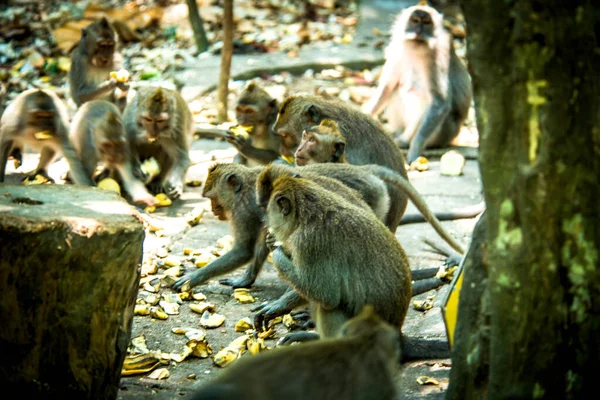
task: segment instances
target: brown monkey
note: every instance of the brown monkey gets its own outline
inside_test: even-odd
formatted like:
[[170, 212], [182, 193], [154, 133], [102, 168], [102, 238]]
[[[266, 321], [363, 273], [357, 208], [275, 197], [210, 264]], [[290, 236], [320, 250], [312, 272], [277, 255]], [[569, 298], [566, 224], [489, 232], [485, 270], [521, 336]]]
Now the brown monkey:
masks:
[[7, 107], [3, 113], [0, 123], [0, 182], [4, 181], [7, 158], [12, 154], [20, 161], [21, 151], [26, 146], [41, 152], [37, 168], [31, 173], [31, 177], [40, 174], [51, 180], [48, 176], [48, 167], [60, 154], [65, 157], [69, 165], [73, 181], [77, 184], [86, 185], [92, 185], [92, 182], [77, 155], [68, 137], [68, 120], [66, 108], [56, 94], [48, 90], [31, 89], [19, 94]]
[[338, 333], [338, 337], [297, 346], [278, 348], [250, 357], [244, 357], [190, 396], [189, 400], [233, 400], [244, 399], [248, 400], [293, 399], [335, 400], [339, 399], [356, 400], [391, 400], [396, 398], [396, 391], [393, 378], [397, 370], [400, 350], [397, 329], [382, 321], [369, 305], [363, 309], [361, 313], [347, 321]]
[[[302, 140], [295, 154], [296, 165], [300, 166], [324, 163], [345, 163], [344, 151], [345, 147], [345, 140], [334, 121], [323, 120], [321, 124], [310, 128], [304, 132]], [[439, 232], [444, 229], [434, 220], [443, 221], [472, 218], [482, 213], [485, 207], [483, 202], [458, 211], [431, 214], [424, 200], [410, 183], [408, 179], [388, 169], [374, 165], [370, 165], [368, 170], [387, 183], [396, 186], [409, 196], [411, 200], [417, 207], [421, 213], [403, 215], [400, 224], [405, 224], [421, 222], [430, 222], [442, 237], [449, 235]], [[336, 171], [335, 167], [322, 169], [317, 167], [317, 172], [336, 179], [340, 177], [330, 175]], [[362, 193], [363, 197], [368, 194], [369, 188], [354, 187], [352, 179], [346, 179], [345, 183]], [[365, 169], [360, 167], [358, 168], [349, 168], [351, 175], [355, 174], [354, 170]], [[375, 210], [371, 202], [365, 198], [371, 207]], [[382, 198], [378, 193], [375, 198]], [[454, 244], [454, 248], [460, 251]]]
[[175, 91], [159, 87], [140, 87], [132, 100], [126, 107], [123, 117], [126, 132], [133, 155], [132, 160], [135, 175], [139, 177], [145, 177], [140, 168], [140, 162], [153, 156], [160, 166], [160, 172], [148, 185], [153, 194], [164, 192], [173, 199], [179, 198], [183, 191], [185, 174], [190, 165], [189, 151], [193, 135], [193, 119], [190, 109], [180, 94]]
[[[387, 322], [400, 329], [406, 315], [411, 296], [411, 272], [403, 249], [394, 236], [372, 212], [356, 206], [345, 198], [323, 188], [307, 179], [284, 176], [272, 181], [272, 191], [264, 193], [265, 185], [259, 179], [257, 186], [258, 198], [268, 197], [266, 224], [268, 228], [267, 244], [273, 252], [273, 263], [280, 275], [303, 297], [310, 301], [315, 312], [313, 316], [320, 336], [326, 338], [334, 336], [348, 319], [358, 314], [366, 304], [371, 304], [378, 315]], [[369, 246], [355, 246], [347, 244], [364, 242], [367, 237]], [[301, 336], [303, 340], [313, 338], [314, 334], [303, 332]], [[291, 334], [289, 340], [298, 341], [299, 335]]]
[[133, 175], [132, 157], [125, 133], [121, 116], [117, 106], [104, 100], [93, 100], [83, 104], [74, 116], [71, 126], [70, 138], [78, 155], [91, 178], [99, 162], [104, 164], [105, 169], [122, 182], [126, 191], [135, 203], [139, 202], [148, 205], [155, 205], [158, 201], [147, 190], [143, 182]]
[[[356, 108], [345, 103], [338, 99], [326, 99], [316, 96], [295, 95], [287, 97], [280, 107], [276, 122], [273, 127], [276, 134], [282, 137], [281, 154], [285, 156], [293, 156], [301, 140], [302, 132], [318, 124], [325, 119], [335, 120], [346, 142], [345, 149], [345, 156], [348, 162], [354, 165], [375, 164], [385, 166], [397, 172], [402, 176], [407, 177], [404, 157], [389, 135], [385, 133], [380, 123]], [[394, 232], [399, 224], [407, 204], [407, 199], [404, 194], [394, 187], [390, 185], [391, 203], [388, 214], [385, 219], [385, 225]]]
[[126, 102], [126, 97], [129, 86], [125, 83], [118, 83], [116, 79], [110, 77], [110, 72], [121, 69], [123, 63], [121, 55], [116, 51], [117, 41], [117, 35], [107, 19], [103, 17], [82, 30], [81, 39], [71, 55], [72, 65], [69, 71], [69, 82], [71, 97], [78, 107], [88, 100], [101, 99], [116, 103], [122, 112]]
[[303, 131], [302, 140], [295, 153], [295, 162], [297, 166], [304, 166], [312, 164], [325, 163], [347, 163], [344, 153], [346, 141], [340, 131], [336, 122], [331, 120], [323, 120], [320, 124]]
[[[224, 274], [251, 262], [244, 276], [238, 279], [233, 278], [223, 279], [219, 282], [235, 287], [250, 287], [254, 282], [264, 263], [269, 252], [264, 241], [266, 233], [263, 222], [264, 212], [262, 208], [258, 206], [256, 199], [256, 182], [259, 175], [265, 170], [261, 167], [250, 168], [237, 164], [216, 164], [210, 168], [204, 186], [202, 195], [210, 200], [213, 214], [222, 221], [229, 221], [234, 243], [231, 250], [208, 265], [182, 277], [173, 284], [174, 289], [179, 290], [188, 280], [191, 287], [199, 285], [207, 280]], [[340, 193], [358, 206], [368, 209], [368, 205], [364, 202], [358, 193], [335, 180], [319, 176], [310, 176], [315, 182], [323, 187]]]
[[271, 128], [277, 116], [279, 106], [277, 100], [272, 98], [267, 92], [258, 86], [255, 82], [250, 82], [242, 92], [236, 106], [236, 117], [238, 124], [252, 128], [247, 139], [241, 136], [231, 135], [226, 140], [237, 148], [238, 152], [233, 161], [250, 167], [262, 165], [266, 165], [270, 162], [276, 160], [279, 156], [280, 141], [279, 137], [275, 135]]
[[409, 147], [407, 159], [409, 164], [416, 160], [425, 147], [446, 147], [458, 134], [466, 117], [471, 104], [472, 92], [470, 78], [466, 68], [455, 53], [451, 35], [444, 29], [442, 15], [433, 8], [426, 5], [417, 5], [406, 9], [400, 13], [393, 25], [391, 42], [386, 50], [386, 59], [376, 92], [365, 106], [365, 111], [374, 117], [387, 107], [391, 128], [402, 133], [396, 140], [401, 147]]

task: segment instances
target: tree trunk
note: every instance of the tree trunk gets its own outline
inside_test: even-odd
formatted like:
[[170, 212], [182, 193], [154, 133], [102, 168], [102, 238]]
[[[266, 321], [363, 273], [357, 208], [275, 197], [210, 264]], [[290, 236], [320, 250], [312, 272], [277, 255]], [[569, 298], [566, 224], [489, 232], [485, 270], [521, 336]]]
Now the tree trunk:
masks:
[[[600, 358], [600, 204], [600, 81], [596, 78], [600, 57], [600, 14], [589, 1], [527, 0], [519, 1], [463, 0], [462, 5], [468, 28], [468, 58], [472, 72], [480, 146], [480, 161], [486, 206], [488, 282], [480, 299], [461, 297], [457, 330], [469, 335], [460, 325], [473, 323], [473, 313], [480, 313], [477, 331], [471, 331], [470, 346], [455, 345], [452, 377], [446, 397], [453, 399], [481, 398], [478, 393], [489, 399], [524, 398], [585, 398], [584, 392], [595, 391], [597, 363]], [[480, 346], [477, 337], [489, 339], [489, 350]], [[459, 383], [461, 379], [469, 379], [468, 385]], [[477, 351], [487, 352], [473, 359]]]
[[223, 24], [223, 45], [221, 51], [221, 65], [219, 78], [218, 97], [218, 103], [217, 107], [218, 113], [218, 122], [221, 123], [228, 121], [227, 113], [228, 109], [227, 105], [228, 89], [228, 85], [230, 77], [231, 62], [233, 51], [233, 0], [224, 0], [223, 3], [224, 7]]
[[56, 185], [30, 186], [0, 185], [0, 316], [0, 384], [6, 393], [15, 393], [24, 398], [47, 399], [116, 399], [122, 367], [130, 337], [133, 313], [140, 277], [138, 267], [142, 254], [143, 226], [134, 215], [132, 207], [115, 193], [72, 185]]
[[204, 28], [202, 19], [199, 12], [196, 0], [185, 0], [188, 8], [189, 19], [194, 33], [194, 37], [197, 48], [197, 54], [204, 52], [208, 49], [208, 42]]

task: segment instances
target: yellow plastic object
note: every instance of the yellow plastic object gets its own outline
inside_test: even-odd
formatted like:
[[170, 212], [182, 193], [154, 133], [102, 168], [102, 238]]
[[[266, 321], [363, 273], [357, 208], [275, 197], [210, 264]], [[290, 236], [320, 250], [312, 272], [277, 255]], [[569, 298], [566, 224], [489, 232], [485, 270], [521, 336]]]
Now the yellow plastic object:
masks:
[[452, 347], [454, 343], [454, 336], [457, 320], [459, 300], [463, 281], [462, 265], [452, 282], [450, 290], [442, 308], [442, 313], [445, 324], [450, 347]]

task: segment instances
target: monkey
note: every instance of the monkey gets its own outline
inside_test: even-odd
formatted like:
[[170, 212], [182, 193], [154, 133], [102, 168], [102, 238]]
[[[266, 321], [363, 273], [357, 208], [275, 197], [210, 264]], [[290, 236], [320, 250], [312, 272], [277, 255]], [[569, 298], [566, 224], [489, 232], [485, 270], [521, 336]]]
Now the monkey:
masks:
[[[220, 280], [220, 283], [237, 288], [251, 286], [262, 268], [269, 252], [264, 241], [266, 233], [263, 222], [265, 212], [257, 205], [255, 187], [259, 174], [263, 173], [264, 167], [249, 168], [238, 164], [221, 164], [212, 165], [209, 169], [202, 193], [203, 197], [210, 199], [212, 212], [220, 221], [229, 221], [234, 243], [231, 250], [208, 265], [178, 279], [172, 287], [176, 290], [180, 290], [187, 282], [192, 288], [214, 277], [219, 276], [238, 268], [250, 262], [249, 267], [241, 278], [228, 278]], [[319, 176], [310, 176], [317, 184], [341, 194], [359, 206], [365, 209], [370, 209], [358, 193], [335, 180]]]
[[154, 205], [159, 201], [148, 192], [143, 182], [133, 175], [132, 156], [126, 136], [121, 115], [117, 106], [105, 100], [92, 100], [83, 104], [76, 113], [71, 124], [70, 137], [75, 149], [89, 176], [92, 177], [99, 162], [104, 163], [105, 168], [123, 184], [126, 192], [130, 195], [134, 203], [143, 203], [150, 206]]
[[238, 124], [252, 128], [247, 139], [238, 135], [229, 135], [226, 140], [238, 150], [238, 154], [234, 158], [234, 162], [246, 165], [250, 167], [262, 165], [266, 165], [279, 157], [280, 138], [274, 134], [271, 128], [276, 118], [279, 106], [277, 100], [273, 98], [255, 82], [250, 82], [242, 92], [237, 102], [235, 111]]
[[[124, 125], [132, 154], [132, 162], [135, 175], [146, 183], [153, 194], [164, 192], [172, 199], [178, 199], [183, 192], [185, 175], [191, 163], [189, 155], [189, 151], [193, 136], [193, 117], [187, 104], [178, 92], [160, 87], [140, 87], [131, 102], [127, 104], [123, 115]], [[140, 161], [154, 156], [160, 167], [160, 173], [148, 183], [148, 179], [141, 170]]]
[[88, 101], [95, 99], [102, 99], [116, 103], [122, 113], [125, 106], [129, 85], [110, 77], [110, 72], [122, 69], [123, 61], [121, 55], [116, 49], [117, 43], [117, 34], [107, 19], [103, 17], [82, 30], [80, 41], [73, 51], [71, 58], [72, 63], [69, 73], [69, 85], [71, 98], [78, 107]]
[[348, 163], [344, 153], [346, 141], [340, 131], [338, 125], [335, 121], [325, 119], [318, 125], [309, 128], [302, 133], [302, 139], [294, 155], [295, 162], [297, 166], [303, 166], [322, 163]]
[[249, 357], [244, 357], [228, 368], [217, 377], [192, 393], [188, 400], [233, 400], [244, 399], [248, 400], [295, 399], [333, 400], [341, 399], [356, 400], [393, 400], [397, 395], [393, 378], [399, 367], [400, 349], [397, 330], [378, 317], [371, 306], [365, 306], [359, 314], [345, 322], [335, 337], [297, 346], [281, 347]]
[[[257, 183], [257, 198], [269, 198], [266, 209], [267, 245], [272, 252], [273, 263], [280, 276], [290, 284], [301, 296], [309, 301], [314, 311], [313, 317], [319, 334], [301, 332], [301, 336], [292, 333], [288, 335], [292, 341], [312, 339], [316, 336], [326, 338], [333, 337], [345, 321], [359, 313], [366, 304], [371, 304], [378, 315], [388, 323], [400, 330], [407, 312], [412, 293], [411, 282], [411, 273], [405, 252], [395, 237], [372, 212], [356, 205], [337, 194], [301, 177], [282, 176], [267, 184], [259, 179]], [[370, 245], [362, 246], [348, 243], [363, 243], [367, 237]]]
[[32, 178], [39, 174], [52, 181], [54, 180], [48, 176], [48, 166], [60, 155], [64, 156], [68, 162], [74, 183], [81, 185], [91, 186], [92, 182], [69, 140], [68, 131], [68, 119], [66, 107], [54, 92], [49, 90], [31, 89], [19, 94], [7, 107], [4, 111], [0, 123], [0, 182], [4, 182], [6, 163], [10, 154], [20, 161], [23, 147], [27, 146], [40, 152], [39, 162], [35, 170], [28, 177]]
[[408, 148], [407, 160], [410, 165], [420, 156], [424, 148], [447, 146], [459, 133], [471, 105], [472, 93], [470, 77], [465, 66], [455, 53], [451, 36], [444, 28], [442, 15], [433, 8], [426, 5], [416, 5], [403, 10], [396, 19], [392, 28], [392, 39], [384, 54], [386, 59], [375, 93], [364, 106], [364, 111], [374, 117], [387, 107], [389, 123], [392, 129], [402, 133], [395, 140], [400, 147]]
[[[295, 154], [295, 162], [297, 166], [303, 166], [324, 163], [347, 163], [344, 155], [345, 141], [335, 121], [323, 120], [320, 125], [314, 126], [303, 132], [302, 140]], [[408, 189], [403, 186], [405, 181], [409, 184], [408, 179], [398, 175], [396, 180], [387, 182], [391, 184], [397, 184], [401, 190], [405, 191], [413, 202], [419, 208], [420, 214], [406, 214], [401, 217], [400, 225], [423, 222], [429, 222], [433, 224], [431, 212], [427, 211], [425, 202], [411, 185]], [[444, 221], [473, 218], [481, 214], [485, 208], [485, 204], [481, 202], [475, 205], [456, 211], [433, 214], [438, 221]], [[386, 179], [382, 176], [388, 176], [392, 172], [379, 169], [374, 165], [369, 168], [381, 179]], [[415, 197], [411, 197], [407, 190], [415, 192]], [[353, 187], [365, 195], [366, 191]], [[328, 174], [328, 170], [320, 173]], [[346, 183], [351, 185], [350, 180]]]
[[[338, 99], [327, 99], [316, 96], [302, 95], [293, 95], [287, 97], [281, 105], [273, 129], [281, 138], [280, 153], [284, 156], [293, 156], [301, 140], [302, 132], [326, 119], [330, 119], [337, 122], [340, 131], [346, 141], [344, 152], [348, 162], [353, 165], [376, 164], [388, 167], [407, 178], [404, 156], [400, 149], [385, 131], [380, 123], [357, 108], [349, 105]], [[407, 197], [394, 186], [389, 186], [391, 203], [388, 214], [385, 218], [385, 224], [392, 232], [396, 231], [407, 205]]]

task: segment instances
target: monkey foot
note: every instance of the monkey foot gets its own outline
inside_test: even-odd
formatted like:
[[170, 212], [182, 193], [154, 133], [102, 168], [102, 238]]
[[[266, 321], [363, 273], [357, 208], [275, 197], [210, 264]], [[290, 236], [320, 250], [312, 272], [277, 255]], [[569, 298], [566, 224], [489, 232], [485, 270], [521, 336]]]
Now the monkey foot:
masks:
[[316, 340], [320, 338], [319, 334], [312, 332], [295, 332], [288, 334], [278, 341], [277, 345], [280, 346], [289, 345], [296, 342], [304, 342]]
[[221, 279], [220, 278], [219, 283], [223, 285], [230, 286], [234, 289], [241, 288], [250, 288], [256, 279], [244, 276], [240, 278], [227, 278]]
[[315, 324], [311, 317], [309, 310], [300, 310], [298, 311], [294, 311], [290, 313], [294, 321], [296, 322], [298, 330], [307, 330], [315, 328]]
[[277, 317], [285, 314], [290, 311], [286, 306], [282, 304], [278, 301], [274, 301], [261, 304], [251, 309], [252, 312], [257, 312], [254, 318], [254, 326], [257, 331], [262, 331], [267, 329], [269, 321]]

